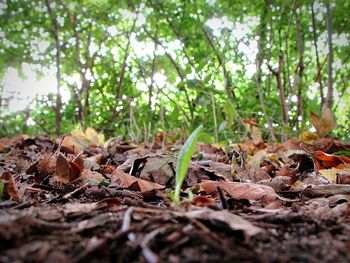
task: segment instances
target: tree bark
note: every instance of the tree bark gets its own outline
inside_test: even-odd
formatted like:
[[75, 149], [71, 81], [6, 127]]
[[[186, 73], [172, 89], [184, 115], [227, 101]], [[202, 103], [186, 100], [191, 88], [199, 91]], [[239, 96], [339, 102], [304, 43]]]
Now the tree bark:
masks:
[[315, 16], [314, 9], [314, 1], [312, 1], [311, 6], [312, 23], [313, 35], [313, 39], [315, 50], [316, 59], [317, 69], [317, 77], [316, 77], [319, 84], [319, 87], [321, 102], [320, 108], [321, 110], [324, 103], [325, 98], [324, 97], [323, 90], [322, 77], [321, 70], [322, 68], [320, 63], [318, 50], [317, 41], [317, 33]]
[[326, 3], [327, 15], [327, 25], [328, 45], [328, 60], [327, 73], [328, 77], [327, 86], [327, 90], [326, 105], [331, 109], [333, 105], [333, 99], [334, 101], [333, 92], [333, 75], [332, 77], [333, 71], [333, 62], [334, 58], [333, 49], [333, 45], [332, 36], [333, 32], [332, 13], [332, 8], [330, 7], [330, 3]]
[[271, 121], [266, 111], [266, 110], [263, 93], [261, 85], [261, 67], [263, 60], [263, 47], [265, 39], [266, 21], [265, 22], [270, 6], [270, 1], [268, 0], [265, 3], [263, 12], [261, 16], [259, 29], [258, 52], [256, 58], [256, 81], [259, 99], [261, 109], [264, 115], [272, 141], [276, 141], [276, 139], [272, 125]]
[[56, 75], [57, 85], [56, 90], [57, 92], [56, 96], [55, 115], [55, 132], [57, 136], [61, 134], [61, 122], [62, 118], [61, 111], [62, 106], [61, 89], [61, 51], [59, 39], [59, 32], [58, 23], [56, 18], [53, 14], [51, 6], [49, 0], [45, 0], [45, 2], [51, 21], [51, 30], [54, 37], [56, 53], [55, 55], [56, 65]]

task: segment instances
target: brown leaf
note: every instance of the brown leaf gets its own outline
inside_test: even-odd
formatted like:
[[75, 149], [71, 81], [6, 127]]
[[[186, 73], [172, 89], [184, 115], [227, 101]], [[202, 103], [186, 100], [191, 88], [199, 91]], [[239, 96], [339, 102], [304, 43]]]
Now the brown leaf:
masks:
[[317, 150], [319, 151], [315, 151], [313, 155], [314, 155], [315, 163], [317, 169], [326, 169], [334, 167], [337, 168], [344, 168], [344, 165], [350, 163], [350, 158], [346, 156], [340, 156], [324, 153], [326, 152], [321, 151]]
[[121, 187], [122, 188], [126, 188], [132, 190], [143, 192], [146, 192], [157, 189], [164, 189], [164, 186], [135, 177], [127, 174], [123, 172], [116, 169], [112, 172], [111, 184], [115, 184]]
[[350, 171], [348, 172], [341, 172], [336, 174], [336, 183], [339, 184], [350, 184]]
[[251, 223], [242, 217], [228, 212], [224, 210], [218, 211], [207, 209], [200, 209], [202, 210], [197, 210], [186, 212], [185, 215], [187, 217], [197, 219], [199, 220], [214, 221], [220, 222], [228, 225], [232, 230], [237, 231], [243, 231], [243, 232], [247, 238], [263, 232], [263, 229], [255, 226]]
[[1, 180], [5, 182], [4, 188], [3, 191], [4, 196], [10, 197], [17, 202], [20, 202], [21, 200], [15, 181], [12, 174], [9, 172], [4, 172], [0, 177]]
[[309, 131], [305, 131], [300, 135], [300, 139], [303, 143], [312, 145], [313, 144], [319, 139], [319, 136], [315, 133]]
[[318, 185], [311, 188], [307, 188], [303, 191], [303, 195], [304, 195], [311, 198], [318, 197], [326, 196], [330, 196], [340, 194], [350, 195], [350, 185], [329, 184], [326, 185]]
[[206, 196], [195, 196], [192, 200], [192, 202], [191, 203], [196, 206], [204, 207], [213, 206], [216, 204], [214, 200], [210, 197]]
[[5, 152], [11, 147], [13, 140], [14, 139], [6, 138], [0, 138], [0, 153], [4, 153]]
[[316, 130], [317, 134], [321, 137], [323, 137], [327, 135], [331, 132], [332, 132], [336, 125], [335, 117], [331, 109], [325, 104], [324, 104], [321, 111], [321, 117], [316, 114], [312, 112], [310, 118], [312, 123]]
[[251, 183], [226, 182], [208, 181], [204, 181], [199, 184], [200, 188], [208, 194], [212, 195], [216, 195], [218, 186], [224, 191], [231, 195], [234, 199], [247, 199], [253, 201], [261, 201], [264, 206], [269, 205], [270, 203], [278, 201], [280, 197], [276, 193], [272, 188], [268, 186]]

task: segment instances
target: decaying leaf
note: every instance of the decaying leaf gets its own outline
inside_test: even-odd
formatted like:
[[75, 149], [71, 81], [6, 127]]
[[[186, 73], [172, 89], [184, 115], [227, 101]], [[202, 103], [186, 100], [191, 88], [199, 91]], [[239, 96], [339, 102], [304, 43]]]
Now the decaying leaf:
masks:
[[105, 166], [102, 170], [112, 170], [111, 176], [111, 186], [116, 185], [122, 188], [143, 192], [146, 192], [157, 189], [164, 189], [164, 186], [162, 185], [147, 181], [127, 174], [123, 172], [116, 169], [109, 169]]
[[323, 137], [329, 134], [336, 127], [336, 123], [334, 115], [331, 109], [325, 104], [324, 104], [321, 111], [321, 117], [316, 114], [312, 112], [310, 117], [313, 125], [316, 130], [317, 134], [321, 137]]
[[319, 136], [315, 133], [308, 131], [304, 131], [300, 136], [301, 143], [302, 141], [303, 143], [312, 145], [313, 144], [319, 139]]
[[217, 188], [220, 187], [223, 191], [227, 193], [236, 199], [247, 199], [253, 201], [260, 201], [265, 206], [269, 205], [269, 204], [274, 202], [279, 201], [279, 197], [274, 190], [270, 187], [265, 185], [261, 185], [252, 183], [225, 182], [205, 181], [199, 184], [200, 188], [206, 193], [212, 195], [217, 195]]
[[347, 169], [347, 171], [342, 171], [336, 174], [336, 183], [339, 184], [350, 184], [350, 169]]
[[17, 202], [21, 202], [21, 198], [18, 190], [14, 179], [12, 174], [11, 173], [6, 171], [0, 177], [0, 179], [3, 183], [4, 181], [3, 193], [2, 193], [5, 198], [8, 197], [10, 197]]
[[325, 153], [325, 152], [318, 150], [313, 153], [314, 157], [315, 165], [318, 170], [322, 169], [326, 169], [334, 167], [337, 168], [343, 168], [350, 164], [350, 157], [344, 156], [339, 156]]
[[322, 176], [328, 180], [333, 183], [336, 182], [337, 174], [348, 173], [350, 173], [350, 168], [344, 168], [342, 169], [336, 168], [332, 167], [334, 168], [326, 169], [319, 170], [319, 172]]
[[69, 152], [67, 153], [77, 154], [84, 150], [86, 147], [90, 146], [95, 147], [103, 144], [104, 140], [104, 135], [102, 134], [98, 134], [95, 130], [91, 128], [87, 128], [85, 132], [81, 131], [82, 130], [73, 131], [72, 130], [71, 135], [65, 136], [63, 139], [61, 146], [62, 151]]
[[207, 209], [200, 209], [202, 210], [197, 210], [186, 212], [185, 215], [187, 217], [205, 221], [220, 222], [225, 224], [229, 226], [232, 230], [237, 231], [243, 231], [246, 237], [248, 238], [255, 235], [263, 232], [263, 229], [255, 226], [251, 223], [242, 217], [231, 213], [224, 210], [218, 211]]
[[350, 193], [350, 185], [349, 185], [329, 184], [327, 185], [318, 185], [311, 188], [307, 188], [303, 191], [303, 195], [304, 195], [311, 198], [318, 197], [326, 196], [331, 196], [339, 194], [344, 194], [349, 195]]
[[215, 202], [211, 197], [207, 196], [196, 196], [192, 199], [191, 203], [196, 206], [204, 207], [213, 206], [216, 204]]

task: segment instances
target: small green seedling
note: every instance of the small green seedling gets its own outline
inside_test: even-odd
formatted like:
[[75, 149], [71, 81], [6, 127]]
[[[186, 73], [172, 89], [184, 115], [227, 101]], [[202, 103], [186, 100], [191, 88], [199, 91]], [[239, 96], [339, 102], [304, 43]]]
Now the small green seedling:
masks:
[[4, 181], [0, 180], [0, 199], [2, 197], [4, 189], [4, 185], [5, 185]]
[[90, 186], [92, 186], [96, 185], [108, 187], [109, 185], [109, 183], [103, 180], [93, 179], [89, 179], [89, 181], [88, 182]]
[[176, 168], [176, 181], [175, 192], [170, 192], [170, 197], [175, 204], [175, 205], [179, 205], [180, 201], [180, 194], [182, 186], [188, 170], [189, 163], [191, 159], [193, 153], [199, 136], [203, 128], [202, 124], [201, 126], [197, 127], [186, 141], [181, 150], [179, 154], [178, 160]]

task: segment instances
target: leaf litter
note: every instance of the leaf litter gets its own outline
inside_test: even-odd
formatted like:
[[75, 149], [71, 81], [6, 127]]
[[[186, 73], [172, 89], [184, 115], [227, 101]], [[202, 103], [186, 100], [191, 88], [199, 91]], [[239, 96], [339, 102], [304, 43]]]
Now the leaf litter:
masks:
[[229, 147], [198, 143], [191, 160], [181, 193], [181, 205], [175, 207], [168, 195], [175, 187], [175, 172], [180, 146], [173, 135], [164, 143], [167, 134], [157, 135], [155, 142], [136, 144], [123, 142], [118, 138], [109, 140], [103, 145], [103, 137], [90, 128], [83, 132], [76, 131], [62, 138], [33, 137], [0, 138], [0, 181], [1, 185], [0, 214], [0, 262], [63, 262], [111, 262], [320, 262], [349, 262], [350, 228], [350, 150], [349, 143], [343, 143], [330, 137], [325, 137], [334, 127], [331, 114], [324, 108], [320, 116], [312, 115], [317, 134], [303, 133], [299, 139], [291, 139], [280, 145], [269, 145], [264, 142], [253, 120], [247, 120], [246, 125], [251, 131], [252, 137], [246, 141]]

